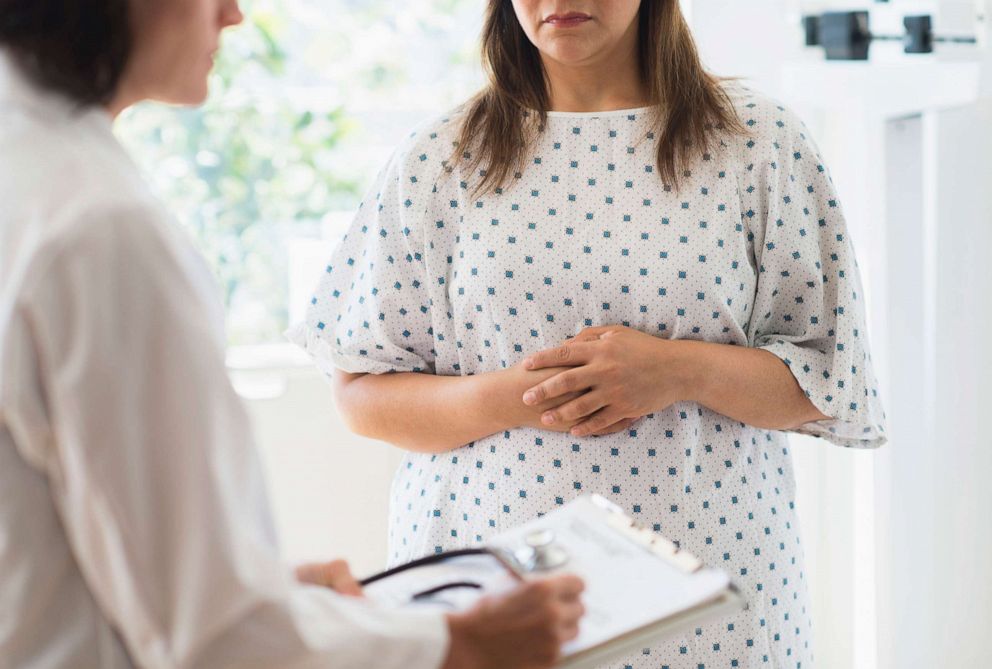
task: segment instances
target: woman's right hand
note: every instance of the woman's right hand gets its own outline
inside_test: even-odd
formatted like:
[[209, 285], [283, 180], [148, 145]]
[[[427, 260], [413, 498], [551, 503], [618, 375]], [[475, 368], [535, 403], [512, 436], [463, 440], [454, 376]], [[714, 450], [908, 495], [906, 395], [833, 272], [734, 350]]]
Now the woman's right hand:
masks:
[[542, 580], [528, 582], [501, 596], [484, 598], [471, 609], [463, 613], [449, 615], [450, 642], [448, 655], [441, 669], [547, 669], [560, 660], [562, 644], [577, 637], [579, 621], [586, 611], [579, 598], [585, 586], [577, 576], [564, 575]]

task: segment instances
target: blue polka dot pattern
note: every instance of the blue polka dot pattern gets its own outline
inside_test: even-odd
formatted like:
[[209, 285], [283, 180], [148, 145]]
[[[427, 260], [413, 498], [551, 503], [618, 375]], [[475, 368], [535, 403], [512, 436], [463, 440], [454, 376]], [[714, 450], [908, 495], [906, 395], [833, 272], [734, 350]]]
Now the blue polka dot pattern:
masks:
[[[398, 150], [377, 181], [343, 242], [335, 249], [298, 337], [322, 367], [358, 372], [419, 371], [444, 375], [478, 374], [511, 366], [528, 354], [560, 343], [588, 325], [620, 324], [662, 337], [766, 348], [786, 363], [811, 401], [830, 419], [797, 428], [845, 447], [873, 447], [885, 442], [884, 418], [868, 351], [862, 291], [849, 235], [827, 169], [801, 121], [783, 107], [735, 83], [727, 86], [749, 135], [725, 138], [697, 160], [678, 191], [660, 181], [655, 166], [655, 140], [647, 110], [583, 114], [553, 114], [513, 182], [490, 196], [471, 197], [471, 175], [447, 167], [458, 125], [458, 112], [420, 129]], [[582, 493], [596, 492], [613, 500], [644, 523], [731, 574], [749, 602], [746, 610], [626, 659], [615, 667], [688, 669], [734, 667], [812, 667], [812, 636], [788, 442], [785, 433], [753, 428], [691, 402], [680, 402], [615, 436], [582, 438], [525, 428], [505, 431], [440, 455], [407, 454], [393, 482], [389, 558], [393, 564], [431, 552], [485, 541], [491, 534], [541, 515]]]

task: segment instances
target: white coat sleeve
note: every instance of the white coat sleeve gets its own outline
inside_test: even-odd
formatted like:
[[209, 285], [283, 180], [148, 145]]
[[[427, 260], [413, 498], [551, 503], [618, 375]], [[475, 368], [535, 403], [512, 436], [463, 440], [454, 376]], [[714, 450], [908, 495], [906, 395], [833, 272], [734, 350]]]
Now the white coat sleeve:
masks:
[[331, 667], [343, 669], [429, 669], [440, 665], [448, 647], [447, 629], [443, 616], [379, 610], [367, 602], [295, 582], [289, 568], [279, 562], [263, 481], [246, 413], [229, 383], [207, 293], [199, 286], [184, 244], [176, 244], [156, 208], [130, 205], [92, 211], [28, 285], [24, 307], [35, 338], [55, 434], [44, 464], [72, 550], [103, 613], [119, 631], [136, 665], [151, 667]]

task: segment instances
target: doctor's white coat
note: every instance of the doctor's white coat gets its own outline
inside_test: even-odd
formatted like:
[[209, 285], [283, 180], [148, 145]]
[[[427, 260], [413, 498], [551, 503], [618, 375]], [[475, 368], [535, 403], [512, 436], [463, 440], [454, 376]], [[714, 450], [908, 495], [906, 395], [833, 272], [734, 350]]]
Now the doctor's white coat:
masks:
[[439, 666], [448, 646], [447, 629], [442, 616], [390, 613], [320, 588], [299, 585], [278, 558], [269, 510], [247, 416], [229, 384], [224, 365], [221, 307], [205, 265], [141, 181], [137, 169], [112, 136], [109, 117], [101, 110], [82, 110], [29, 84], [0, 51], [0, 667], [338, 667], [344, 669], [419, 669]]

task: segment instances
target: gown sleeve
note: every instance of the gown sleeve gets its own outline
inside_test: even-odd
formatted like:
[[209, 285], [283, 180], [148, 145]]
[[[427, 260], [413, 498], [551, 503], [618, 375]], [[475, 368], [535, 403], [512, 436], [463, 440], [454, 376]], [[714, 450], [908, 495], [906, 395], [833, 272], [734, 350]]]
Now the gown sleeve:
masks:
[[364, 199], [345, 236], [334, 249], [313, 295], [304, 321], [290, 330], [288, 337], [312, 356], [321, 370], [329, 374], [336, 368], [351, 373], [434, 372], [435, 350], [423, 244], [422, 220], [432, 193], [434, 180], [428, 172], [434, 161], [402, 146], [389, 161]]
[[877, 447], [886, 442], [884, 413], [872, 364], [866, 325], [864, 294], [852, 243], [834, 185], [807, 128], [795, 114], [779, 105], [747, 105], [742, 118], [752, 135], [744, 139], [741, 177], [742, 217], [750, 236], [758, 278], [756, 293], [747, 330], [749, 345], [772, 352], [787, 365], [810, 401], [830, 419], [806, 423], [793, 431], [824, 438], [836, 445], [859, 448]]

